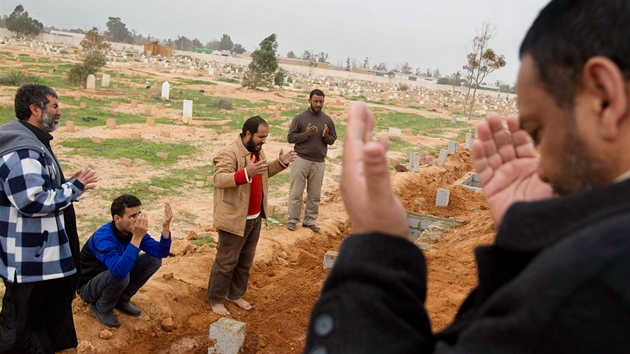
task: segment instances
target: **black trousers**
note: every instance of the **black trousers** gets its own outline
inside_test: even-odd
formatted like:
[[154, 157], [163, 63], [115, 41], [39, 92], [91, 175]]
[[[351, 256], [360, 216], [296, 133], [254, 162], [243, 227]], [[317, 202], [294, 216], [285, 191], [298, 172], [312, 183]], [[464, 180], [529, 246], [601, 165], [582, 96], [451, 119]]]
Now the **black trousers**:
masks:
[[3, 279], [6, 291], [2, 300], [2, 309], [0, 313], [0, 353], [51, 353], [70, 348], [76, 348], [78, 343], [72, 315], [72, 302], [74, 298], [78, 279], [78, 273], [68, 277], [32, 283], [10, 283]]

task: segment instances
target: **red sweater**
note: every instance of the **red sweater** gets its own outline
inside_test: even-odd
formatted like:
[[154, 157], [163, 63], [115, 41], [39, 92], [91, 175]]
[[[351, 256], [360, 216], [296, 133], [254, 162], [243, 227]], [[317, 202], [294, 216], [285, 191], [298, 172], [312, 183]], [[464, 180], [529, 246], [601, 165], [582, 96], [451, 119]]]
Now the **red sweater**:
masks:
[[[257, 175], [252, 178], [249, 204], [248, 209], [248, 216], [256, 215], [261, 212], [261, 207], [263, 198], [263, 194], [262, 175]], [[248, 183], [247, 177], [244, 169], [236, 172], [234, 176], [236, 184], [240, 185]], [[250, 154], [254, 158], [254, 162], [258, 162], [258, 161], [254, 153]]]

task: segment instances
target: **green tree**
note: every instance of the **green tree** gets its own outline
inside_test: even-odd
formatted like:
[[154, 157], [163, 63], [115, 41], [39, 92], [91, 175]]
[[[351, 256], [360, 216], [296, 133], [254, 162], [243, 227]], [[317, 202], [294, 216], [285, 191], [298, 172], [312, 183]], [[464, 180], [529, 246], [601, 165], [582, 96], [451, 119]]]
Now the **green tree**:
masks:
[[362, 66], [362, 68], [369, 69], [370, 65], [369, 64], [369, 57], [366, 57]]
[[237, 43], [233, 46], [232, 52], [236, 54], [241, 54], [246, 52], [246, 50], [241, 44]]
[[178, 50], [183, 51], [193, 51], [192, 41], [186, 37], [184, 36], [178, 36], [178, 38], [177, 39], [173, 41], [173, 47]]
[[223, 50], [232, 51], [234, 44], [228, 34], [223, 34], [221, 39], [219, 42], [219, 50]]
[[18, 5], [10, 15], [6, 19], [6, 26], [9, 31], [15, 32], [17, 36], [34, 36], [39, 34], [43, 29], [43, 24], [40, 22], [30, 17], [28, 13], [22, 5]]
[[327, 63], [328, 61], [328, 54], [323, 52], [320, 52], [317, 56], [317, 62]]
[[375, 70], [384, 71], [388, 71], [387, 64], [383, 62], [382, 62], [372, 68]]
[[462, 77], [460, 71], [454, 72], [456, 73], [451, 74], [451, 85], [454, 87], [459, 87], [461, 84]]
[[[467, 56], [467, 63], [463, 68], [466, 72], [467, 80], [469, 84], [463, 110], [465, 114], [468, 108], [469, 116], [473, 111], [477, 87], [482, 83], [486, 76], [496, 70], [505, 66], [506, 62], [504, 56], [496, 54], [493, 49], [487, 47], [489, 42], [494, 36], [495, 28], [488, 23], [484, 22], [481, 29], [473, 40], [473, 47], [471, 52]], [[469, 105], [468, 104], [471, 88], [474, 90]]]
[[194, 48], [203, 48], [203, 43], [202, 45], [201, 41], [196, 38], [192, 40], [191, 45], [194, 51]]
[[408, 62], [404, 62], [402, 65], [401, 69], [402, 73], [408, 75], [413, 73], [413, 69]]
[[287, 54], [287, 58], [293, 59], [297, 59], [297, 58], [296, 54], [292, 51], [289, 51]]
[[273, 87], [273, 79], [275, 74], [278, 69], [278, 62], [276, 52], [278, 45], [275, 32], [261, 41], [258, 48], [251, 53], [252, 59], [244, 75], [241, 85], [244, 87], [254, 88], [263, 86], [266, 87]]
[[85, 54], [88, 54], [96, 51], [104, 54], [111, 49], [111, 45], [105, 41], [104, 37], [98, 33], [97, 27], [93, 27], [89, 31], [85, 33], [85, 37], [80, 43], [82, 49]]
[[131, 38], [131, 34], [127, 28], [125, 23], [123, 23], [119, 17], [109, 17], [106, 25], [108, 29], [105, 33], [105, 36], [112, 42], [116, 42], [129, 43]]
[[86, 83], [88, 75], [95, 74], [98, 70], [106, 65], [106, 53], [110, 50], [111, 46], [109, 43], [105, 42], [105, 37], [99, 34], [97, 28], [95, 26], [87, 32], [85, 37], [80, 44], [81, 45], [84, 57], [83, 62], [75, 64], [71, 67], [68, 76], [68, 82], [75, 85], [79, 85], [86, 87]]
[[352, 69], [350, 59], [351, 58], [347, 57], [345, 70], [347, 71], [351, 71]]

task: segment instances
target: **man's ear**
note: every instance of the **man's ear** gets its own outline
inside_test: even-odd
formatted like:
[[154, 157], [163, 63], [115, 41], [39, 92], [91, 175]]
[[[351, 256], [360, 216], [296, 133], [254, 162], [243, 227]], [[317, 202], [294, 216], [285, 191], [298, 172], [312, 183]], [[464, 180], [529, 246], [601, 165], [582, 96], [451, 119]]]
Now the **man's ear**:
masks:
[[40, 114], [42, 110], [35, 104], [31, 104], [29, 107], [31, 114], [31, 116], [38, 116]]
[[115, 214], [114, 213], [113, 220], [114, 222], [118, 222], [122, 219], [121, 218], [119, 215]]
[[618, 138], [621, 126], [628, 117], [628, 89], [627, 84], [619, 67], [611, 60], [605, 57], [598, 56], [588, 60], [583, 69], [583, 89], [593, 101], [590, 106], [599, 117], [598, 128], [600, 136], [606, 140]]

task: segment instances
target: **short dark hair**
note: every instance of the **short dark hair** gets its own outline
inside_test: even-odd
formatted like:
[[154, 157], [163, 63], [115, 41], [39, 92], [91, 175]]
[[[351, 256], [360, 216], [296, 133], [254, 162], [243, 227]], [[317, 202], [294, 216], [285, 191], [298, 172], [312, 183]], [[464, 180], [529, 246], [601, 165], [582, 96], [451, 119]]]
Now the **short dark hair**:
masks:
[[319, 89], [315, 89], [310, 92], [309, 99], [313, 99], [311, 98], [315, 95], [325, 97], [324, 92]]
[[44, 109], [49, 102], [48, 95], [57, 98], [57, 94], [51, 87], [44, 85], [31, 83], [27, 83], [19, 87], [16, 93], [14, 103], [16, 117], [20, 120], [27, 120], [31, 115], [30, 106], [34, 104], [41, 109]]
[[529, 30], [520, 48], [520, 58], [530, 54], [534, 62], [540, 79], [546, 91], [550, 93], [561, 107], [568, 108], [573, 106], [575, 96], [582, 80], [582, 69], [589, 59], [596, 56], [603, 56], [613, 61], [620, 69], [627, 81], [630, 76], [630, 0], [553, 0], [541, 11]]
[[242, 128], [242, 131], [240, 135], [241, 137], [245, 137], [246, 135], [247, 130], [251, 133], [252, 137], [258, 130], [259, 125], [261, 125], [268, 126], [267, 122], [262, 118], [259, 116], [255, 116], [248, 118], [245, 122]]
[[138, 207], [142, 204], [140, 200], [134, 195], [125, 194], [118, 197], [112, 202], [111, 209], [111, 215], [113, 219], [115, 215], [121, 216], [120, 217], [124, 216], [125, 210], [128, 208]]

